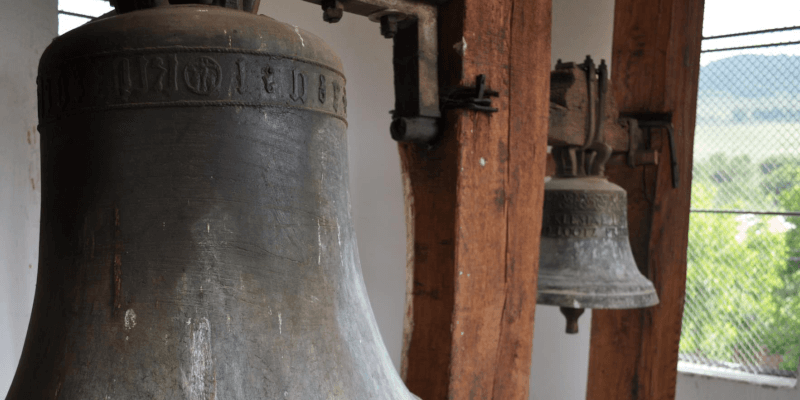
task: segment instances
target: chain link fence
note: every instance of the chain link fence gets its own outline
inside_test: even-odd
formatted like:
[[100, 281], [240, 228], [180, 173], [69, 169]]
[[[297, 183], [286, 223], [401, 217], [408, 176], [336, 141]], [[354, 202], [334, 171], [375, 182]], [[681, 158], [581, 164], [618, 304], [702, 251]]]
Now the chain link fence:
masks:
[[679, 360], [697, 365], [765, 375], [796, 378], [800, 359], [800, 194], [800, 26], [764, 31], [704, 38], [698, 94], [689, 240], [686, 297]]

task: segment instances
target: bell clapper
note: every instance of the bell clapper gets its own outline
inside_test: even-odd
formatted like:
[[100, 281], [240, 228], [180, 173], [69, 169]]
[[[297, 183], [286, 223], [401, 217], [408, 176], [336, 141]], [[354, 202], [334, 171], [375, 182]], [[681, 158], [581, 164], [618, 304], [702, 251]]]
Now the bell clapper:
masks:
[[566, 331], [567, 334], [577, 334], [579, 330], [578, 322], [578, 318], [584, 313], [585, 309], [581, 308], [561, 307], [560, 308], [561, 313], [565, 316], [567, 320]]

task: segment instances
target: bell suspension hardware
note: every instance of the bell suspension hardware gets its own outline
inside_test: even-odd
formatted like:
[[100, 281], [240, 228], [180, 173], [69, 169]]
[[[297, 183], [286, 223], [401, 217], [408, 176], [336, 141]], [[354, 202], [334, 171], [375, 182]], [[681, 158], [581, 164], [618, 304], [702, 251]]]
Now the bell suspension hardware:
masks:
[[371, 21], [380, 23], [380, 32], [384, 37], [393, 39], [393, 55], [395, 99], [395, 108], [392, 112], [391, 135], [395, 141], [427, 144], [435, 140], [439, 132], [439, 120], [441, 116], [438, 71], [437, 23], [438, 7], [448, 0], [429, 0], [425, 1], [407, 0], [303, 0], [322, 6], [324, 20], [331, 23], [341, 21], [344, 11], [368, 17]]
[[443, 110], [450, 109], [465, 109], [488, 113], [493, 113], [499, 110], [493, 107], [491, 101], [490, 97], [497, 97], [500, 93], [486, 88], [486, 76], [482, 74], [476, 77], [476, 83], [474, 87], [460, 86], [448, 90], [442, 97], [441, 102], [441, 106]]
[[670, 165], [673, 188], [678, 188], [680, 184], [679, 165], [677, 159], [677, 151], [674, 139], [674, 127], [672, 123], [672, 113], [624, 113], [624, 117], [635, 120], [638, 127], [643, 129], [649, 137], [652, 133], [652, 129], [665, 129], [667, 133], [668, 142], [670, 154]]
[[257, 1], [188, 2], [173, 5], [165, 1], [116, 0], [117, 14], [96, 20], [55, 39], [41, 57], [37, 79], [42, 162], [42, 200], [40, 257], [34, 305], [22, 355], [7, 398], [11, 400], [55, 399], [360, 399], [415, 400], [403, 383], [383, 345], [363, 283], [349, 205], [346, 131], [347, 123], [345, 78], [339, 58], [318, 36], [254, 13]]
[[[605, 166], [612, 156], [613, 148], [605, 141], [607, 129], [627, 129], [630, 140], [628, 161], [632, 163], [637, 161], [639, 139], [637, 120], [616, 121], [616, 110], [609, 92], [607, 69], [604, 61], [597, 67], [588, 55], [583, 64], [563, 63], [559, 60], [552, 76], [551, 110], [556, 109], [556, 119], [551, 119], [551, 132], [558, 132], [558, 128], [581, 129], [585, 138], [581, 145], [569, 145], [557, 142], [553, 143], [552, 153], [556, 166], [556, 175], [546, 182], [540, 253], [538, 303], [558, 306], [567, 319], [566, 333], [578, 333], [577, 321], [584, 308], [635, 308], [652, 306], [659, 302], [653, 285], [641, 274], [634, 261], [628, 236], [627, 217], [627, 199], [625, 190], [605, 179]], [[576, 89], [586, 94], [583, 98], [575, 97]], [[578, 80], [583, 80], [586, 86], [575, 85]]]

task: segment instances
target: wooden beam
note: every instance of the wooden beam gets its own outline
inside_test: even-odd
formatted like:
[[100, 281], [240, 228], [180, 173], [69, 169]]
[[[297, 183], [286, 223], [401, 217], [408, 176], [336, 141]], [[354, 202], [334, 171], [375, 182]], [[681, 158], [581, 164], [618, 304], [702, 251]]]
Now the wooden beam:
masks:
[[[629, 229], [634, 255], [640, 268], [653, 281], [660, 299], [659, 306], [638, 310], [597, 310], [593, 312], [587, 400], [658, 400], [675, 399], [678, 353], [685, 288], [693, 141], [704, 0], [616, 0], [611, 83], [621, 112], [646, 113], [671, 113], [675, 132], [675, 143], [680, 172], [680, 187], [673, 189], [669, 162], [665, 160], [656, 166], [643, 166], [632, 170], [626, 166], [608, 166], [609, 179], [627, 189]], [[670, 157], [666, 132], [653, 131], [652, 147], [659, 150], [663, 157]]]
[[410, 390], [425, 400], [448, 399], [527, 399], [536, 294], [536, 283], [548, 124], [551, 0], [452, 0], [439, 10], [440, 80], [443, 86], [474, 85], [476, 75], [486, 74], [488, 87], [501, 93], [492, 103], [500, 110], [492, 115], [456, 109], [445, 114], [442, 140], [431, 148], [410, 144], [400, 144], [409, 231], [409, 287], [401, 371]]
[[[551, 73], [550, 100], [548, 144], [554, 146], [584, 146], [587, 139], [586, 126], [590, 124], [589, 103], [588, 99], [590, 94], [587, 85], [587, 72], [574, 62], [559, 64]], [[619, 113], [614, 96], [605, 96], [603, 100], [603, 107], [604, 111], [602, 127], [604, 142], [612, 148], [614, 152], [626, 152], [630, 149], [628, 130], [619, 123]], [[592, 84], [592, 92], [596, 94], [598, 81], [594, 80]]]

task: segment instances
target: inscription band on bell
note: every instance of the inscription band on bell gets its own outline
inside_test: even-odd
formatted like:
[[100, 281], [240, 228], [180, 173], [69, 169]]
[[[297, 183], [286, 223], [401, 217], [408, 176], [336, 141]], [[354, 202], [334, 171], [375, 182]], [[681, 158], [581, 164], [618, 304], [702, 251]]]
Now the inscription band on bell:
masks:
[[620, 217], [624, 216], [625, 196], [621, 193], [602, 193], [566, 191], [545, 191], [545, 210], [542, 228], [542, 235], [547, 237], [562, 238], [617, 238], [628, 234], [627, 221]]
[[346, 102], [345, 79], [341, 72], [313, 61], [261, 52], [232, 49], [175, 47], [171, 48], [135, 49], [123, 52], [109, 52], [74, 58], [61, 62], [61, 67], [38, 78], [40, 97], [40, 118], [45, 121], [72, 114], [127, 108], [212, 106], [269, 107], [304, 109], [324, 113], [346, 122]]

